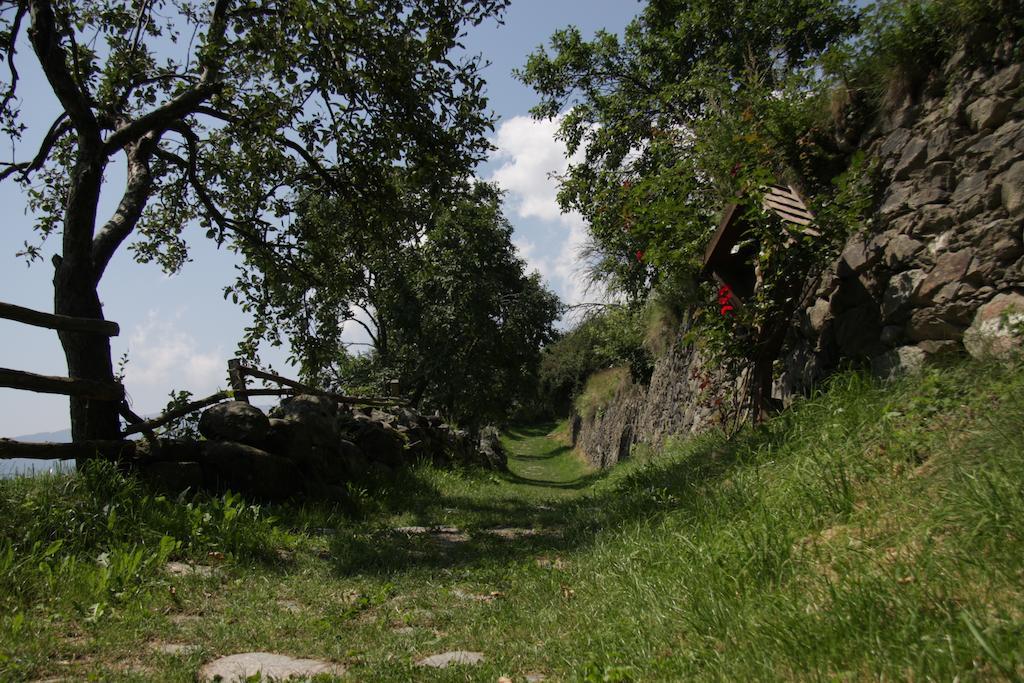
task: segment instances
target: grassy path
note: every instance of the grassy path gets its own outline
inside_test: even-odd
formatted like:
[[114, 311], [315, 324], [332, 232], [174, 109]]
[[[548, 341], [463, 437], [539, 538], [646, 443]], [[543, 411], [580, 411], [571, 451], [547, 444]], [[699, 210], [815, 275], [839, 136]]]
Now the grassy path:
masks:
[[[253, 507], [237, 500], [168, 501], [147, 497], [129, 482], [87, 476], [0, 483], [0, 680], [193, 681], [202, 664], [235, 652], [266, 651], [342, 664], [351, 681], [584, 681], [773, 680], [1021, 680], [1024, 669], [1024, 366], [968, 366], [939, 369], [890, 385], [853, 375], [836, 378], [828, 392], [765, 424], [727, 439], [715, 433], [671, 446], [653, 460], [635, 457], [607, 472], [591, 473], [543, 426], [512, 431], [503, 438], [510, 453], [509, 473], [412, 468], [370, 492], [353, 487], [345, 507]], [[481, 653], [483, 662], [436, 669], [417, 665], [425, 658], [453, 651]], [[167, 560], [194, 563], [195, 571], [167, 572]]]

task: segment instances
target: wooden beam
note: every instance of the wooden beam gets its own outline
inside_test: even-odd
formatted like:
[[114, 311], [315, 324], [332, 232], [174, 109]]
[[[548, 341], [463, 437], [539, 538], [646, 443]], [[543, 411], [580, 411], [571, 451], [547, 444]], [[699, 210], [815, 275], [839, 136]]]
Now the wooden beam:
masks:
[[249, 403], [248, 398], [243, 395], [246, 390], [245, 375], [247, 369], [238, 358], [228, 360], [228, 372], [230, 384], [232, 389], [239, 398], [237, 399]]
[[8, 319], [30, 325], [52, 329], [66, 331], [88, 332], [108, 336], [119, 336], [119, 326], [116, 322], [99, 319], [83, 318], [46, 313], [6, 303], [0, 302], [0, 318]]
[[241, 365], [239, 360], [238, 369], [245, 374], [257, 378], [273, 382], [299, 390], [310, 393], [326, 393], [297, 381], [289, 379], [253, 368], [247, 366]]
[[23, 442], [4, 438], [0, 438], [0, 458], [20, 458], [40, 460], [61, 459], [86, 459], [94, 456], [98, 453], [106, 457], [126, 455], [131, 455], [134, 451], [136, 445], [134, 441], [108, 440], [86, 441], [70, 443], [41, 442], [37, 443]]
[[42, 393], [60, 394], [98, 400], [120, 402], [124, 397], [124, 387], [118, 383], [76, 378], [48, 376], [4, 368], [0, 368], [0, 387], [5, 387]]

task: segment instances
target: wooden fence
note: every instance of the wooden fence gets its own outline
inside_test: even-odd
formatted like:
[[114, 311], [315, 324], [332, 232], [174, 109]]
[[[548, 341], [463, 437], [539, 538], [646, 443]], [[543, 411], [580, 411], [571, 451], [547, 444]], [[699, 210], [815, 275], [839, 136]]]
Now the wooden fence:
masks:
[[[321, 390], [296, 381], [244, 365], [238, 358], [228, 361], [228, 374], [232, 388], [192, 402], [147, 421], [133, 412], [125, 399], [125, 388], [118, 382], [105, 382], [80, 378], [48, 376], [0, 367], [0, 387], [27, 391], [65, 395], [120, 403], [120, 413], [127, 423], [121, 437], [141, 434], [150, 439], [156, 439], [156, 430], [181, 417], [226, 400], [248, 401], [253, 396], [279, 396], [310, 394], [328, 397], [340, 403], [375, 406], [400, 405], [406, 402], [396, 397], [359, 397]], [[134, 443], [128, 440], [83, 441], [72, 443], [32, 443], [0, 438], [0, 458], [56, 459], [89, 458], [98, 452], [115, 457], [134, 451]], [[48, 329], [117, 336], [120, 331], [118, 324], [110, 321], [51, 314], [0, 302], [0, 318]], [[247, 388], [247, 376], [278, 384], [278, 388]], [[392, 382], [391, 389], [397, 394], [397, 386]]]
[[[0, 367], [0, 387], [40, 393], [57, 394], [104, 401], [119, 402], [126, 408], [124, 387], [118, 382], [107, 382], [80, 378], [44, 375]], [[7, 303], [0, 302], [0, 318], [28, 325], [61, 331], [70, 331], [116, 337], [120, 331], [119, 324], [111, 321], [51, 314]], [[18, 442], [10, 439], [0, 439], [0, 458], [59, 459], [88, 457], [97, 453], [121, 452], [126, 445], [120, 441], [84, 441], [71, 444]]]

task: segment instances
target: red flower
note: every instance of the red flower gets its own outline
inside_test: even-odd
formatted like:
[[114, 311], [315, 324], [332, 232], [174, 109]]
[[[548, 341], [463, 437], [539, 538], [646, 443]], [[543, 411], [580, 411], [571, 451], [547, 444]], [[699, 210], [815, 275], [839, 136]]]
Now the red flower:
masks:
[[635, 255], [636, 257], [637, 262], [642, 262], [644, 257], [644, 251], [642, 250], [637, 250]]
[[720, 287], [718, 294], [718, 302], [720, 306], [720, 315], [725, 316], [734, 310], [734, 306], [730, 303], [733, 295], [730, 285], [725, 284]]

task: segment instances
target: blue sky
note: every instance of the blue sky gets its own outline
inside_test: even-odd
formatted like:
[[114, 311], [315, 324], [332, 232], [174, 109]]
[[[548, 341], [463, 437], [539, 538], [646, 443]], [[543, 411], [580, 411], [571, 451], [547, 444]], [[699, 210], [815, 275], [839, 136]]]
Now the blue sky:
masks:
[[[551, 287], [567, 301], [578, 302], [585, 296], [575, 275], [575, 252], [586, 235], [579, 216], [561, 215], [555, 203], [555, 184], [548, 175], [565, 170], [564, 148], [553, 138], [554, 123], [531, 121], [527, 110], [537, 101], [532, 91], [514, 79], [510, 73], [556, 30], [572, 23], [588, 35], [600, 28], [619, 33], [642, 6], [635, 0], [513, 0], [501, 27], [491, 23], [473, 29], [464, 41], [469, 52], [481, 54], [492, 63], [485, 71], [491, 108], [500, 116], [492, 140], [499, 149], [477, 170], [480, 177], [498, 182], [507, 190], [506, 213], [515, 228], [515, 242], [523, 257], [544, 276]], [[189, 239], [192, 261], [178, 274], [168, 278], [154, 265], [137, 265], [123, 247], [113, 259], [99, 287], [106, 317], [121, 324], [121, 335], [112, 341], [115, 360], [127, 352], [125, 383], [136, 413], [159, 413], [172, 389], [186, 389], [203, 396], [224, 385], [225, 367], [249, 319], [238, 307], [222, 300], [221, 289], [234, 279], [235, 256], [216, 248], [195, 229]], [[44, 245], [45, 259], [29, 268], [15, 254], [26, 240], [33, 241], [32, 222], [20, 187], [8, 180], [0, 184], [0, 198], [4, 219], [0, 234], [0, 300], [46, 311], [53, 310], [50, 257], [59, 247], [59, 236]], [[54, 332], [0, 320], [0, 366], [47, 374], [66, 375], [63, 354]], [[0, 436], [15, 436], [67, 427], [67, 399], [0, 388]], [[56, 103], [24, 46], [21, 51], [19, 91], [26, 120], [46, 126], [56, 116]], [[116, 163], [108, 174], [100, 215], [109, 215], [123, 182], [123, 171]], [[266, 349], [262, 357], [284, 374], [289, 374], [283, 349]], [[17, 150], [19, 159], [30, 154], [43, 132], [32, 127]]]

